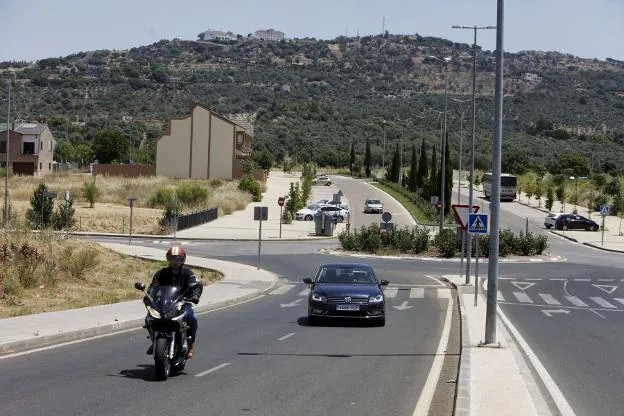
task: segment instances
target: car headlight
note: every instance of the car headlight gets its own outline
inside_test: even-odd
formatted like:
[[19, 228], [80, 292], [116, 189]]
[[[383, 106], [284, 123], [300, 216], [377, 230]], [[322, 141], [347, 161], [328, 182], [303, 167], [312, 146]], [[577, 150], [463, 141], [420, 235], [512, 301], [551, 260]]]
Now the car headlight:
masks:
[[160, 313], [157, 311], [152, 307], [150, 306], [145, 307], [147, 308], [148, 312], [152, 317], [156, 319], [160, 319], [161, 317]]
[[383, 302], [384, 299], [383, 294], [381, 294], [374, 296], [370, 296], [368, 301], [370, 302], [368, 303], [378, 303]]
[[321, 295], [316, 293], [313, 293], [312, 296], [312, 300], [318, 302], [327, 302], [326, 296]]

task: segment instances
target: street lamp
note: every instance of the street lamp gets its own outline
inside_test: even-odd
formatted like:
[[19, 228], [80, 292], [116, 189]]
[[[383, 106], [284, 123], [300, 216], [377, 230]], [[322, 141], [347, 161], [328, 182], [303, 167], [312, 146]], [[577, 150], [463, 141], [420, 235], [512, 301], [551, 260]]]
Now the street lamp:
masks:
[[6, 137], [7, 135], [6, 144], [6, 149], [5, 182], [5, 195], [4, 202], [5, 206], [4, 208], [5, 212], [4, 223], [5, 231], [8, 226], [9, 216], [9, 195], [8, 184], [10, 157], [10, 148], [11, 112], [11, 78], [13, 75], [12, 71], [9, 75], [8, 86], [8, 109], [7, 114]]
[[[463, 146], [463, 125], [464, 113], [462, 110], [460, 120], [460, 143], [459, 150], [458, 173], [458, 183], [457, 202], [458, 206], [461, 202], [461, 174]], [[454, 102], [463, 103], [469, 102], [471, 100], [461, 100], [453, 98], [449, 98]]]
[[401, 120], [398, 116], [395, 121], [401, 123], [401, 135], [399, 139], [400, 156], [400, 160], [399, 167], [400, 165], [398, 184], [402, 186], [402, 179], [403, 159], [403, 147], [402, 149], [403, 144], [403, 140], [405, 124], [406, 124], [410, 121], [410, 117], [404, 120]]
[[[496, 29], [496, 26], [465, 26], [453, 25], [452, 28], [459, 29], [470, 29], [474, 31], [473, 56], [473, 74], [472, 97], [472, 111], [473, 109], [472, 126], [471, 153], [471, 159], [469, 181], [469, 205], [468, 212], [472, 214], [473, 200], [474, 174], [474, 156], [476, 129], [476, 77], [477, 35], [478, 30], [487, 29], [485, 30]], [[471, 248], [472, 239], [468, 237], [467, 252], [466, 279], [465, 283], [470, 284], [470, 278]]]
[[444, 121], [444, 125], [441, 143], [441, 147], [440, 151], [441, 155], [441, 185], [440, 208], [440, 233], [442, 230], [444, 225], [445, 213], [445, 166], [446, 163], [445, 158], [447, 126], [447, 117], [448, 95], [448, 65], [452, 58], [450, 57], [445, 57], [441, 59], [434, 56], [429, 56], [429, 58], [437, 60], [444, 63], [445, 94]]

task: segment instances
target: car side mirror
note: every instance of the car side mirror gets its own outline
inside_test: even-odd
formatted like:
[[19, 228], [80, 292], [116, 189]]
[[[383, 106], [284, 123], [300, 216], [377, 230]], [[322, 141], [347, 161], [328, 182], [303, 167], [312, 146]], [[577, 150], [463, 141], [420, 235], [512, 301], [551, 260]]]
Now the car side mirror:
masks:
[[145, 290], [145, 286], [144, 283], [140, 282], [136, 282], [134, 285], [134, 286], [137, 290], [141, 290], [141, 291]]
[[304, 278], [303, 281], [306, 284], [313, 284], [312, 279], [310, 278]]
[[381, 280], [380, 282], [380, 286], [387, 286], [389, 283], [389, 281], [385, 280]]

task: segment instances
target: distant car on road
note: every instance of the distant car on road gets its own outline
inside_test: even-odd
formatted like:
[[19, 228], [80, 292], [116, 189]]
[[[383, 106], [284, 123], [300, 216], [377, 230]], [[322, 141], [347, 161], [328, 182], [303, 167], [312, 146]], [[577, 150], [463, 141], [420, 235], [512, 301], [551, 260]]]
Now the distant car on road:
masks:
[[320, 266], [313, 278], [302, 279], [304, 283], [311, 285], [308, 300], [308, 323], [312, 325], [317, 324], [320, 319], [337, 318], [348, 318], [369, 319], [374, 325], [385, 326], [385, 297], [381, 287], [389, 284], [388, 280], [379, 280], [371, 265], [360, 263], [328, 263]]
[[556, 220], [561, 216], [566, 214], [563, 213], [550, 213], [545, 217], [544, 222], [545, 227], [549, 229], [556, 226]]
[[319, 208], [314, 214], [315, 217], [323, 214], [324, 212], [326, 215], [333, 216], [337, 223], [341, 223], [349, 216], [349, 211], [342, 206], [345, 204], [335, 205], [331, 205], [327, 204], [329, 205], [324, 205]]
[[579, 230], [594, 231], [598, 231], [599, 226], [596, 222], [592, 220], [579, 215], [573, 214], [564, 214], [559, 217], [556, 221], [555, 228], [561, 230]]
[[331, 178], [328, 176], [318, 176], [313, 179], [312, 182], [313, 185], [324, 185], [328, 186], [332, 184]]
[[312, 221], [315, 212], [322, 206], [324, 205], [321, 204], [311, 204], [306, 207], [299, 210], [295, 212], [295, 219], [298, 220]]
[[382, 213], [383, 211], [383, 203], [378, 199], [368, 199], [365, 201], [364, 208], [364, 213]]

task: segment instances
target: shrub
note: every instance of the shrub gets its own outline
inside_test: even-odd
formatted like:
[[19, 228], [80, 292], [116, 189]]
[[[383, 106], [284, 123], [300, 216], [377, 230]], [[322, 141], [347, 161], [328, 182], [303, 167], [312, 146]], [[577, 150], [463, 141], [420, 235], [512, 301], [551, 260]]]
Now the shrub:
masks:
[[52, 219], [52, 224], [55, 230], [70, 229], [74, 227], [76, 221], [74, 217], [75, 211], [73, 207], [73, 201], [71, 198], [66, 202], [58, 204], [57, 210], [53, 212]]
[[89, 202], [91, 208], [93, 208], [95, 203], [101, 195], [101, 193], [94, 180], [91, 182], [84, 182], [82, 189], [82, 197]]
[[40, 183], [35, 190], [30, 200], [31, 207], [26, 211], [26, 217], [27, 221], [32, 228], [42, 229], [48, 227], [51, 223], [51, 219], [53, 211], [53, 203], [52, 199], [44, 196], [45, 192], [49, 192], [46, 184]]
[[23, 242], [20, 246], [11, 242], [10, 248], [12, 252], [13, 262], [18, 280], [22, 287], [29, 288], [35, 287], [38, 283], [38, 277], [35, 272], [44, 257], [37, 249], [37, 248], [27, 242]]
[[537, 254], [543, 254], [544, 250], [545, 252], [549, 246], [548, 239], [548, 237], [542, 234], [534, 236], [535, 252]]
[[[98, 251], [95, 248], [89, 247], [76, 253], [72, 248], [67, 248], [64, 251], [64, 261], [60, 263], [60, 269], [75, 278], [80, 279], [85, 279], [85, 273], [96, 267], [99, 263]], [[71, 253], [68, 257], [66, 253]]]
[[217, 178], [210, 180], [209, 185], [213, 188], [218, 188], [224, 185], [224, 180], [220, 178]]
[[420, 228], [416, 228], [414, 231], [413, 251], [416, 253], [421, 253], [426, 251], [429, 249], [430, 241], [430, 233], [428, 229], [422, 227]]
[[357, 243], [356, 245], [357, 234], [355, 233], [347, 233], [346, 231], [342, 231], [344, 232], [339, 233], [338, 238], [340, 243], [343, 250], [348, 251], [355, 251], [356, 249]]
[[489, 235], [480, 235], [476, 238], [479, 238], [479, 248], [480, 256], [483, 257], [488, 257], [489, 255]]
[[503, 257], [507, 256], [516, 252], [516, 243], [517, 245], [516, 237], [513, 232], [509, 229], [505, 229], [500, 231], [499, 236], [499, 255]]
[[184, 183], [176, 189], [176, 195], [179, 201], [182, 205], [189, 206], [194, 206], [207, 201], [208, 197], [208, 192], [207, 188], [195, 183]]
[[260, 184], [249, 175], [245, 175], [241, 180], [238, 185], [238, 189], [250, 193], [253, 197], [253, 202], [259, 202], [262, 200], [262, 196]]
[[456, 234], [454, 230], [448, 229], [444, 229], [436, 235], [433, 241], [433, 245], [437, 248], [440, 255], [444, 257], [451, 257], [455, 256], [457, 243], [456, 240]]
[[290, 212], [291, 211], [285, 210], [287, 211], [284, 211], [282, 216], [282, 220], [284, 224], [291, 224], [293, 220], [292, 215]]
[[174, 191], [170, 188], [158, 188], [149, 198], [147, 202], [148, 207], [152, 208], [159, 207], [165, 208], [169, 202], [173, 199]]

